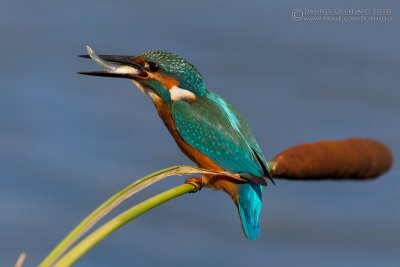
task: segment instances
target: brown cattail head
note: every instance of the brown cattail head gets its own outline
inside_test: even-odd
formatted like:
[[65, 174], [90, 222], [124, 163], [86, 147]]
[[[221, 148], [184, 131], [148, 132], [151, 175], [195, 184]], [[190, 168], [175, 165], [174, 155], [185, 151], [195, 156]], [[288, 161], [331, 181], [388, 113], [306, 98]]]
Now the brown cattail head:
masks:
[[292, 147], [280, 153], [274, 158], [270, 164], [271, 168], [271, 173], [274, 178], [280, 178], [294, 180], [314, 180], [333, 179], [337, 180], [348, 179], [360, 180], [369, 179], [377, 177], [390, 169], [392, 162], [392, 156], [390, 151], [387, 146], [380, 142], [365, 138], [350, 138], [345, 140], [335, 141], [322, 141], [314, 143], [304, 144]]

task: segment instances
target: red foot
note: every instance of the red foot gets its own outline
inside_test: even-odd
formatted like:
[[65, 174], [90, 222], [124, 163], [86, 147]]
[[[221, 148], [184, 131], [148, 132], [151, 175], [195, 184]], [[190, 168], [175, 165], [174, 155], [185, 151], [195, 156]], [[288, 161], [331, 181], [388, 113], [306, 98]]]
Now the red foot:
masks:
[[194, 185], [197, 188], [191, 193], [194, 193], [201, 190], [203, 186], [202, 181], [202, 179], [197, 177], [190, 177], [186, 179], [185, 182], [186, 183]]

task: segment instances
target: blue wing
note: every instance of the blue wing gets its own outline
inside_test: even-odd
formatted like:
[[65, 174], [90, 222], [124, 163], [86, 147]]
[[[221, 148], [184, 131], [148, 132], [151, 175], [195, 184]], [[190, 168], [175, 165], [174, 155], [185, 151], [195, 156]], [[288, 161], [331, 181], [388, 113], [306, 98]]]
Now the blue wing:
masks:
[[178, 132], [184, 141], [204, 154], [222, 168], [227, 171], [238, 173], [244, 178], [261, 177], [268, 175], [267, 165], [260, 149], [248, 126], [236, 111], [217, 95], [210, 92], [207, 96], [198, 97], [192, 104], [182, 101], [175, 101], [172, 106], [172, 115]]

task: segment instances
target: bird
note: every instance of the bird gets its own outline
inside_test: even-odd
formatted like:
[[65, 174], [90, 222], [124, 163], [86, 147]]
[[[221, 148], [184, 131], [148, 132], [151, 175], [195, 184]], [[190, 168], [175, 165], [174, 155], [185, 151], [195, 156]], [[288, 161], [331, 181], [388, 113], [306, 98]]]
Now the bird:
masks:
[[203, 175], [199, 177], [190, 177], [185, 181], [193, 182], [206, 187], [226, 192], [236, 205], [244, 234], [250, 240], [257, 240], [260, 235], [259, 224], [262, 205], [262, 195], [263, 187], [267, 186], [266, 178], [271, 180], [275, 184], [271, 176], [268, 164], [257, 141], [248, 125], [241, 115], [225, 100], [206, 86], [200, 73], [195, 66], [182, 57], [173, 53], [157, 50], [147, 51], [134, 56], [108, 55], [97, 55], [91, 47], [87, 46], [87, 55], [79, 56], [92, 59], [105, 71], [78, 72], [79, 74], [130, 79], [144, 94], [149, 95], [159, 115], [180, 149], [185, 155], [200, 167], [206, 169], [217, 172], [227, 172], [235, 174], [237, 178], [223, 175]]

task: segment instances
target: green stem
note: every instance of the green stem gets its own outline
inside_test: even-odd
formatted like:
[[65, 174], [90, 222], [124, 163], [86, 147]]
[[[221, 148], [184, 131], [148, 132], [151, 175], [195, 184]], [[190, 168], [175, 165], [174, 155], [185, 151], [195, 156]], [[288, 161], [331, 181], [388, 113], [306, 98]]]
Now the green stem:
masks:
[[72, 245], [88, 231], [101, 219], [109, 213], [113, 209], [134, 194], [158, 181], [170, 176], [194, 174], [209, 174], [230, 176], [235, 177], [234, 175], [226, 172], [216, 172], [195, 167], [187, 166], [173, 166], [150, 174], [134, 182], [108, 199], [85, 218], [53, 249], [39, 265], [39, 267], [48, 267], [53, 265], [55, 261], [61, 257]]
[[184, 194], [189, 193], [197, 189], [196, 185], [190, 184], [183, 184], [181, 185], [161, 193], [147, 200], [140, 203], [117, 216], [112, 219], [100, 227], [81, 241], [61, 258], [54, 266], [55, 267], [71, 266], [73, 264], [93, 247], [102, 240], [121, 227], [135, 218], [155, 207], [165, 202]]
[[134, 182], [108, 199], [91, 213], [68, 234], [48, 255], [40, 264], [39, 267], [46, 267], [50, 266], [66, 251], [85, 233], [99, 220], [103, 217], [113, 208], [119, 204], [127, 198], [123, 196], [128, 195], [132, 189], [156, 176], [176, 170], [180, 168], [180, 166], [174, 166], [161, 170], [157, 171], [146, 176]]

